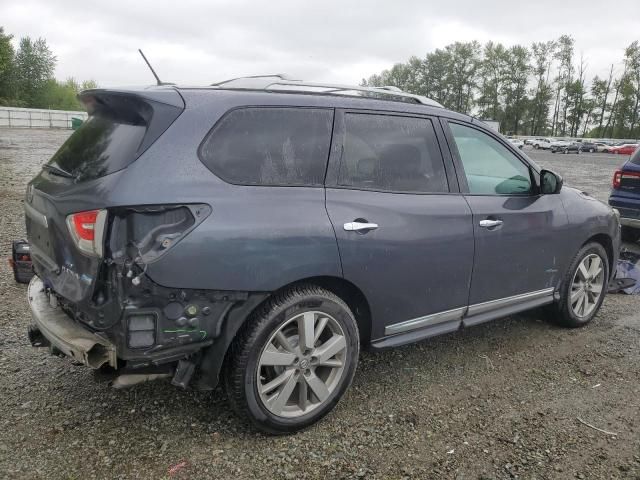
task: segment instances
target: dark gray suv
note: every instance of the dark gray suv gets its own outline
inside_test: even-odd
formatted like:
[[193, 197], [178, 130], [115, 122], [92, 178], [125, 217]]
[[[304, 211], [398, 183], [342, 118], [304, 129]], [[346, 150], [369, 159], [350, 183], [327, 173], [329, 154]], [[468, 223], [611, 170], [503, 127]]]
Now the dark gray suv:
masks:
[[316, 422], [333, 408], [353, 380], [360, 348], [380, 349], [406, 344], [547, 304], [558, 322], [571, 327], [583, 326], [597, 314], [616, 262], [621, 230], [613, 210], [582, 192], [564, 186], [559, 175], [543, 170], [479, 120], [446, 110], [434, 101], [392, 89], [312, 84], [271, 76], [237, 79], [203, 88], [163, 86], [134, 90], [90, 90], [80, 94], [90, 116], [29, 184], [25, 204], [27, 228], [36, 275], [27, 289], [34, 320], [29, 332], [31, 342], [93, 367], [112, 370], [116, 388], [166, 376], [177, 386], [213, 390], [222, 379], [234, 408], [265, 432], [280, 433], [295, 431]]

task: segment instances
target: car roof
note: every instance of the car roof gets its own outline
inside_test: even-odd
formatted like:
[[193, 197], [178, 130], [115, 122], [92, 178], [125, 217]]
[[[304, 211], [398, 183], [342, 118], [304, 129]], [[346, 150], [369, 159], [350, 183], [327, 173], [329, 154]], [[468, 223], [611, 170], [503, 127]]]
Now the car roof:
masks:
[[[266, 76], [243, 77], [204, 86], [196, 86], [168, 84], [95, 89], [100, 91], [138, 95], [160, 101], [171, 92], [180, 94], [185, 102], [185, 106], [196, 105], [208, 98], [234, 98], [236, 104], [255, 105], [275, 105], [308, 106], [366, 110], [377, 110], [393, 112], [440, 116], [478, 124], [485, 128], [489, 128], [485, 123], [474, 117], [446, 109], [437, 102], [426, 97], [404, 92], [392, 86], [380, 87], [369, 87], [315, 83], [290, 80], [279, 74]], [[92, 92], [86, 91], [80, 95]]]

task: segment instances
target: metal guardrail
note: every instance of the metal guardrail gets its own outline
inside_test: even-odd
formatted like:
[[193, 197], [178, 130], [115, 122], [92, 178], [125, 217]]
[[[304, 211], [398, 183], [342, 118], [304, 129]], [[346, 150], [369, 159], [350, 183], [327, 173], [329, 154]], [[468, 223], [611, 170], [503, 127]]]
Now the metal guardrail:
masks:
[[0, 107], [0, 128], [31, 128], [72, 129], [72, 118], [79, 118], [85, 120], [88, 116], [86, 112], [78, 111], [69, 111], [38, 109], [32, 109], [12, 107]]

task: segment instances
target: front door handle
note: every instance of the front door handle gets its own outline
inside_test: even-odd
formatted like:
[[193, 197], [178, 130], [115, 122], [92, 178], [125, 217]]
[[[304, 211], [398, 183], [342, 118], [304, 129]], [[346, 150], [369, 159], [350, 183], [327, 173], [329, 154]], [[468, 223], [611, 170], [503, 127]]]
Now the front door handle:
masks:
[[350, 222], [343, 224], [344, 231], [352, 231], [361, 232], [378, 229], [378, 224], [374, 223]]
[[486, 220], [482, 220], [479, 222], [479, 226], [483, 228], [492, 228], [500, 226], [504, 223], [502, 220], [498, 220], [484, 219]]

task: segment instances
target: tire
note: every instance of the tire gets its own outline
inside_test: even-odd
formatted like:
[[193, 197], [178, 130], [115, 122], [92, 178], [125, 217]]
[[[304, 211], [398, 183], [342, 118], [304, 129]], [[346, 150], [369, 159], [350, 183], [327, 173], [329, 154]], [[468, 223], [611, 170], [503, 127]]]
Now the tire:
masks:
[[594, 153], [595, 151], [592, 147], [590, 150], [589, 148], [589, 153]]
[[534, 144], [533, 146], [535, 150], [536, 148], [536, 150], [539, 149], [539, 145], [538, 144]]
[[[572, 328], [581, 327], [587, 325], [595, 316], [598, 312], [606, 295], [609, 277], [609, 268], [608, 257], [606, 252], [602, 245], [596, 242], [591, 242], [584, 245], [578, 252], [572, 261], [562, 282], [560, 290], [560, 298], [555, 305], [554, 312], [555, 322], [565, 327]], [[579, 311], [578, 303], [574, 304], [571, 300], [571, 294], [576, 292], [574, 282], [575, 277], [580, 281], [580, 276], [578, 269], [584, 260], [589, 257], [593, 258], [595, 256], [599, 257], [602, 273], [601, 277], [597, 276], [601, 281], [601, 290], [599, 295], [595, 300], [588, 294], [584, 296], [588, 298], [589, 306], [589, 311], [585, 308], [583, 316], [576, 313], [576, 306]], [[596, 285], [595, 280], [592, 280], [592, 285]]]
[[[328, 414], [338, 402], [353, 380], [358, 359], [360, 342], [358, 328], [353, 314], [345, 302], [331, 292], [314, 285], [301, 285], [277, 294], [251, 315], [232, 344], [225, 379], [226, 390], [231, 405], [235, 412], [248, 418], [260, 431], [277, 435], [295, 432], [310, 426]], [[331, 345], [344, 344], [343, 349], [324, 360], [340, 366], [324, 366], [319, 364], [321, 357], [312, 355], [331, 342]], [[314, 347], [305, 353], [299, 344], [304, 341], [299, 325], [307, 325], [311, 314], [314, 337], [310, 340]], [[287, 393], [284, 403], [277, 401], [280, 396]], [[270, 383], [272, 387], [262, 393], [258, 390], [264, 390]], [[343, 341], [338, 339], [342, 333]], [[325, 318], [325, 325], [320, 327]]]

